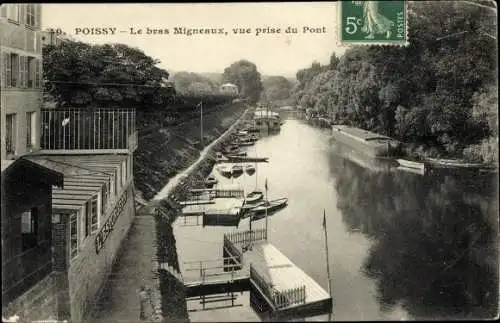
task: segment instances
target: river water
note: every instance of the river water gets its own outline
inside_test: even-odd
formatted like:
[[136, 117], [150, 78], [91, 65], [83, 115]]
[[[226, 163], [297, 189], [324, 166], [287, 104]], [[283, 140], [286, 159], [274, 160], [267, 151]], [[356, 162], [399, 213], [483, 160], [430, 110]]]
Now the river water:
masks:
[[[461, 174], [437, 174], [425, 176], [379, 167], [332, 141], [327, 130], [318, 129], [298, 120], [287, 120], [278, 134], [264, 137], [248, 149], [248, 154], [269, 157], [269, 163], [259, 163], [255, 174], [228, 179], [218, 176], [221, 185], [233, 184], [250, 191], [257, 187], [264, 191], [264, 183], [267, 177], [269, 199], [288, 197], [288, 206], [268, 218], [270, 242], [328, 291], [324, 232], [322, 226], [323, 212], [326, 212], [333, 304], [331, 320], [401, 320], [447, 318], [494, 317], [498, 307], [498, 199], [491, 175], [481, 177]], [[174, 233], [180, 262], [222, 258], [222, 233], [248, 229], [248, 219], [240, 222], [238, 227], [196, 225], [194, 218], [179, 218], [174, 225]], [[249, 291], [238, 294], [235, 304], [225, 301], [209, 303], [204, 311], [197, 300], [187, 300], [191, 321], [257, 321], [261, 319], [249, 304]], [[262, 219], [252, 223], [252, 228], [262, 228], [266, 222]], [[329, 320], [327, 315], [306, 318], [306, 320]]]

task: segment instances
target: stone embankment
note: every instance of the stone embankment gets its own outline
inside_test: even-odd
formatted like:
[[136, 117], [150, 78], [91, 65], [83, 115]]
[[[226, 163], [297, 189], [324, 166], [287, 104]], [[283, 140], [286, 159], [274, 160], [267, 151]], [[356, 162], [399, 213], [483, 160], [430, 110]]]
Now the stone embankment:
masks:
[[[242, 128], [251, 115], [251, 110], [246, 107], [235, 107], [222, 111], [215, 111], [212, 115], [204, 116], [205, 143], [209, 146], [201, 152], [195, 144], [193, 127], [199, 132], [199, 123], [193, 122], [185, 126], [183, 132], [179, 129], [174, 129], [158, 132], [158, 136], [163, 137], [165, 133], [169, 133], [169, 141], [157, 148], [157, 153], [143, 152], [138, 159], [142, 162], [135, 166], [140, 177], [136, 180], [137, 186], [143, 189], [142, 194], [146, 199], [151, 199], [145, 207], [155, 214], [156, 232], [155, 242], [156, 250], [153, 260], [152, 269], [155, 277], [151, 293], [155, 320], [174, 321], [189, 321], [182, 278], [180, 274], [175, 239], [172, 226], [179, 212], [172, 200], [181, 200], [185, 198], [189, 188], [201, 186], [215, 164], [215, 153], [226, 143], [232, 139], [232, 134]], [[168, 147], [168, 142], [175, 142], [174, 147]], [[163, 189], [160, 188], [159, 182], [163, 182]], [[151, 156], [151, 161], [147, 162], [147, 156]], [[154, 140], [148, 143], [150, 147]], [[162, 173], [161, 169], [168, 170]]]

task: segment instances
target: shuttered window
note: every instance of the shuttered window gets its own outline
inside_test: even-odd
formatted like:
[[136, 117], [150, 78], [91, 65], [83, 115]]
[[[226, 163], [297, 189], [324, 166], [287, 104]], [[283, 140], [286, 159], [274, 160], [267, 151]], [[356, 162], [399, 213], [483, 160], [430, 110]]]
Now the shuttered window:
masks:
[[20, 76], [19, 55], [12, 53], [10, 53], [10, 69], [11, 67], [10, 76], [10, 86], [15, 87], [19, 87], [20, 85]]
[[19, 77], [19, 87], [24, 88], [27, 86], [27, 74], [28, 70], [27, 66], [28, 62], [28, 58], [25, 56], [20, 56], [19, 59], [19, 72], [20, 70]]
[[34, 76], [35, 88], [40, 88], [41, 86], [41, 81], [42, 72], [41, 74], [42, 65], [39, 59], [34, 59], [35, 63], [34, 64], [34, 71], [35, 75]]
[[8, 4], [7, 7], [7, 18], [11, 21], [19, 23], [20, 13], [20, 5], [18, 4]]
[[35, 4], [27, 4], [26, 7], [26, 25], [33, 27], [35, 27], [37, 22], [36, 19], [36, 8]]
[[3, 58], [4, 73], [3, 74], [4, 78], [3, 79], [3, 86], [6, 87], [10, 87], [12, 86], [11, 81], [11, 77], [12, 69], [11, 64], [10, 53], [4, 53]]
[[27, 70], [28, 68], [27, 75], [27, 87], [30, 88], [34, 88], [35, 86], [36, 66], [36, 59], [32, 57], [28, 57], [27, 60]]
[[0, 5], [0, 17], [5, 18], [7, 17], [7, 6], [5, 3], [4, 5]]

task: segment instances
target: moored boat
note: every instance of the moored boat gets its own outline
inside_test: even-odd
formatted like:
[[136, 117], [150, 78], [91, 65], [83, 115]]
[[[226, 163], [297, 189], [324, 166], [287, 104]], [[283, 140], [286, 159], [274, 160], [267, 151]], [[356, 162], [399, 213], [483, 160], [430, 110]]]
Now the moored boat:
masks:
[[409, 168], [415, 169], [423, 171], [425, 170], [425, 164], [420, 162], [413, 161], [402, 159], [397, 159], [397, 161], [400, 165], [404, 167]]
[[217, 165], [217, 169], [221, 174], [222, 175], [226, 177], [230, 177], [232, 174], [232, 169], [227, 165], [222, 164], [218, 166]]
[[266, 210], [268, 214], [274, 212], [287, 206], [288, 198], [280, 198], [282, 199], [278, 199], [270, 201], [264, 201], [260, 203], [259, 203], [254, 207], [249, 210], [253, 213], [252, 219], [256, 218], [255, 217], [255, 216], [259, 216], [265, 214]]
[[226, 156], [227, 158], [236, 157], [243, 157], [247, 156], [247, 153], [245, 152], [237, 152], [239, 153], [235, 153], [227, 154]]
[[268, 157], [249, 157], [230, 155], [226, 155], [226, 156], [230, 162], [268, 162]]
[[251, 164], [247, 164], [245, 167], [246, 172], [251, 175], [251, 174], [255, 173], [256, 170], [255, 166]]
[[237, 176], [242, 174], [243, 172], [243, 167], [240, 165], [233, 165], [231, 169], [232, 169], [232, 175], [235, 176], [235, 175]]
[[400, 155], [402, 150], [402, 143], [392, 138], [358, 128], [342, 125], [332, 125], [332, 135], [334, 139], [350, 146], [355, 149], [373, 157], [392, 156]]
[[262, 192], [258, 191], [253, 191], [249, 193], [248, 193], [245, 198], [245, 204], [249, 204], [257, 202], [263, 199], [264, 196]]
[[440, 168], [465, 168], [472, 169], [487, 168], [487, 165], [483, 163], [470, 163], [463, 160], [457, 159], [445, 159], [429, 158], [429, 157], [425, 159], [426, 163], [433, 167]]
[[237, 145], [233, 144], [228, 146], [227, 146], [223, 149], [223, 153], [230, 154], [236, 154], [240, 153], [240, 147]]
[[213, 175], [211, 175], [207, 177], [205, 181], [205, 185], [208, 187], [212, 187], [219, 182], [218, 181]]

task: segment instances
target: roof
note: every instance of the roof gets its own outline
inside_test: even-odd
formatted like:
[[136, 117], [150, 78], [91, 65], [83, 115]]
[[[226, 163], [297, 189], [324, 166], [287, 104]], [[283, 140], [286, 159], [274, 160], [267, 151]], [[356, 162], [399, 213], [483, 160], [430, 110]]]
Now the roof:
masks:
[[369, 140], [381, 140], [379, 139], [388, 140], [395, 140], [395, 139], [379, 134], [362, 129], [354, 127], [347, 126], [341, 125], [335, 125], [333, 128], [338, 130], [339, 129], [343, 132], [349, 134], [356, 137], [360, 139]]
[[224, 83], [226, 84], [222, 84], [221, 87], [228, 87], [226, 86], [233, 87], [237, 87], [237, 85], [230, 83]]
[[53, 208], [58, 209], [78, 209], [99, 192], [110, 179], [115, 177], [123, 161], [128, 157], [125, 155], [51, 155], [47, 156], [39, 155], [31, 155], [29, 158], [35, 163], [63, 173], [64, 175], [64, 189], [53, 189], [52, 200]]
[[18, 169], [22, 168], [24, 173], [28, 169], [35, 172], [37, 180], [50, 184], [54, 186], [62, 187], [63, 185], [64, 175], [60, 172], [31, 161], [28, 156], [24, 156], [13, 160], [1, 160], [1, 172], [2, 178], [7, 178], [11, 175]]

